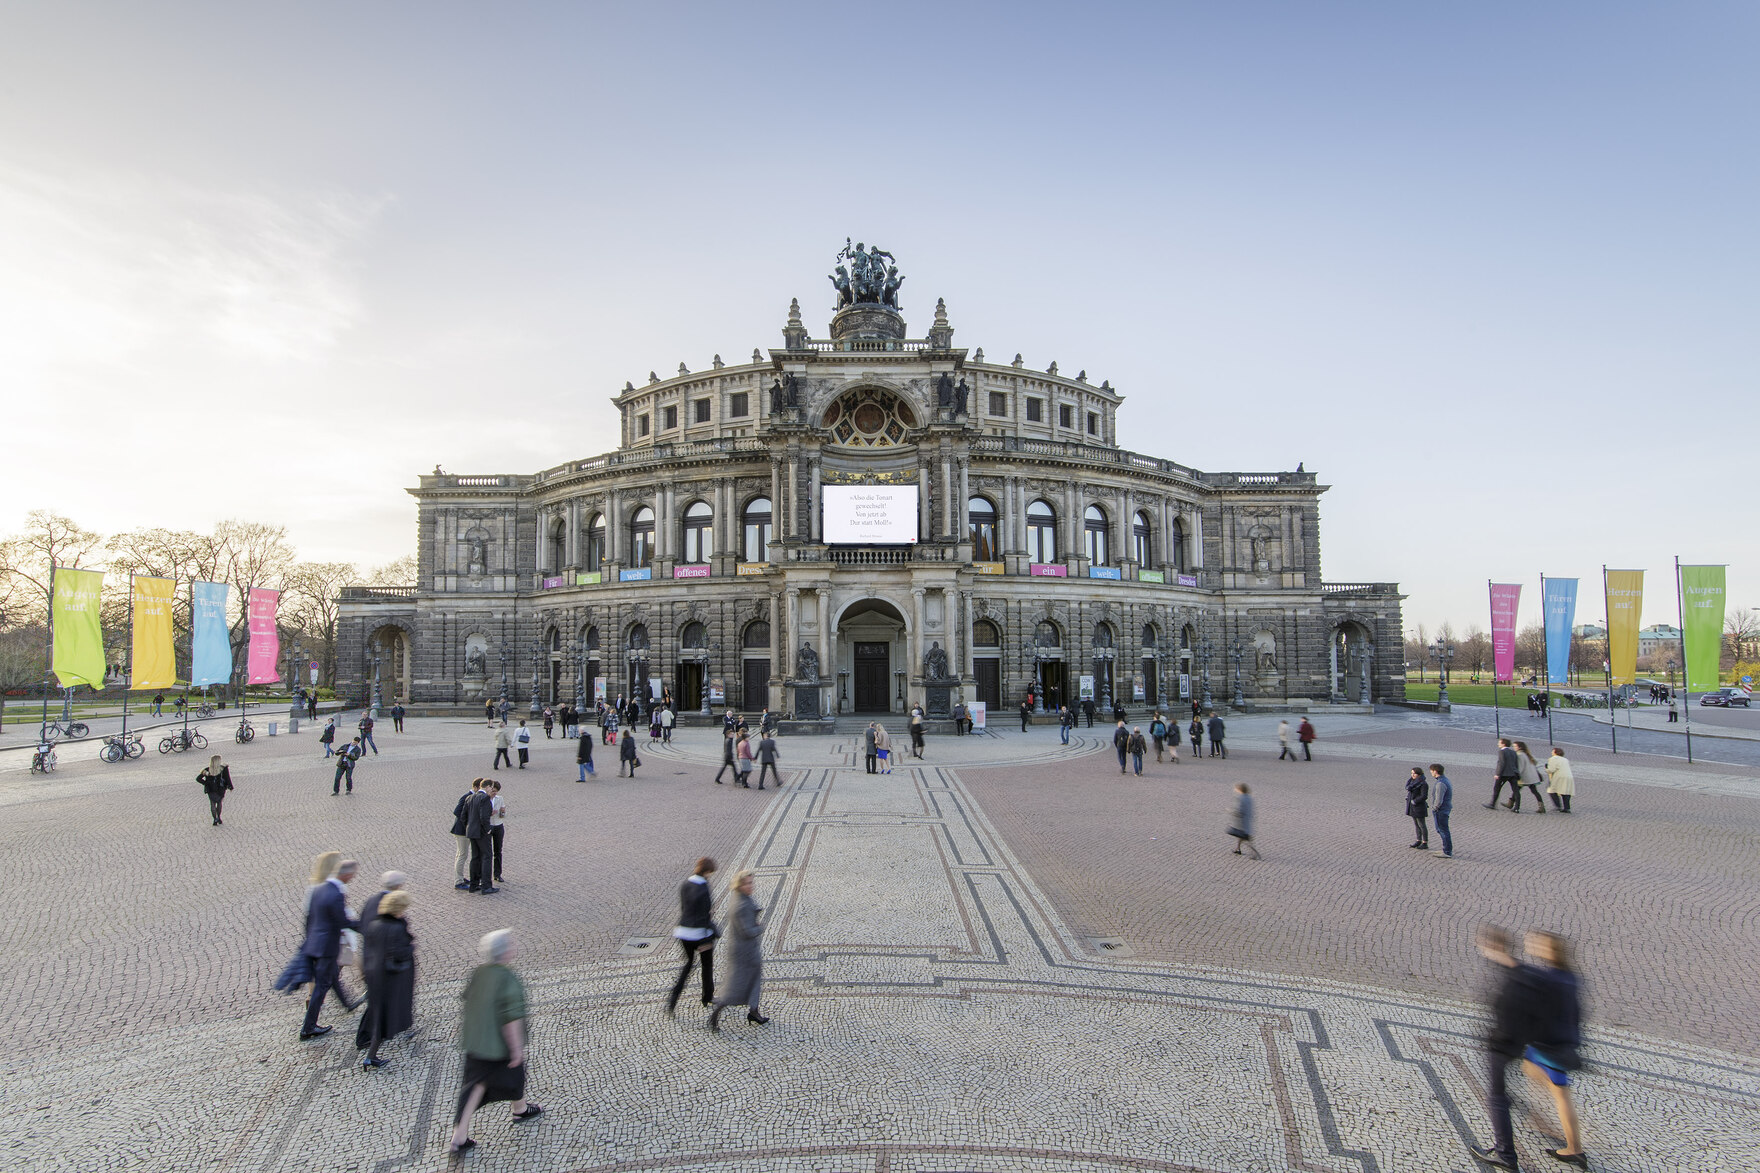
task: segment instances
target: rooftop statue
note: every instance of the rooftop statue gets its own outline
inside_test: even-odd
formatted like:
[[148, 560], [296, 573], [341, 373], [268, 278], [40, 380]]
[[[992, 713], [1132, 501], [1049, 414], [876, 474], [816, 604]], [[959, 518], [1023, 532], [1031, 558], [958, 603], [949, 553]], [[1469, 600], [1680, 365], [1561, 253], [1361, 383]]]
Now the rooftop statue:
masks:
[[893, 254], [879, 248], [868, 249], [862, 241], [851, 244], [846, 236], [846, 244], [835, 257], [836, 264], [834, 273], [828, 276], [838, 294], [837, 308], [841, 309], [855, 305], [876, 305], [898, 308], [898, 292], [905, 278], [898, 275]]

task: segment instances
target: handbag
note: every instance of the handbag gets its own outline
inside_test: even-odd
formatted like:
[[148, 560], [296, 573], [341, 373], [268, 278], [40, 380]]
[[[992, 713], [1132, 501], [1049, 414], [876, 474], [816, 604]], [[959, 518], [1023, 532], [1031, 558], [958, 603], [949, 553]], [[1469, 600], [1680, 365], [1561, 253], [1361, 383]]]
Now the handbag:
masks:
[[338, 967], [353, 966], [360, 966], [360, 934], [354, 930], [344, 929], [340, 931], [340, 945], [337, 960]]

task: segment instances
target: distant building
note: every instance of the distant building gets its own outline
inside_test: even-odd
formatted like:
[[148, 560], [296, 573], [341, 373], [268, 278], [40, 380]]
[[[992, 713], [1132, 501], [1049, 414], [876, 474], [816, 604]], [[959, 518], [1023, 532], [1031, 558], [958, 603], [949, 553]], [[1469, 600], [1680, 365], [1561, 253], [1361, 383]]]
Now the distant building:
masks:
[[1671, 654], [1679, 658], [1682, 634], [1679, 628], [1664, 624], [1658, 624], [1640, 629], [1638, 652], [1639, 657], [1647, 657], [1658, 654]]
[[1591, 624], [1582, 624], [1573, 628], [1572, 633], [1574, 637], [1582, 639], [1602, 639], [1606, 637], [1607, 632], [1605, 627]]

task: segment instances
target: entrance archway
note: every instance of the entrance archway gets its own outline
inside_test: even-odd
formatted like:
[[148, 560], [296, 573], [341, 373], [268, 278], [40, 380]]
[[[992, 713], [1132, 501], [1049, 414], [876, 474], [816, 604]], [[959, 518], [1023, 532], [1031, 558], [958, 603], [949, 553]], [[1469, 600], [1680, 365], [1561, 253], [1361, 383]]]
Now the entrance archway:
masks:
[[408, 632], [401, 625], [387, 624], [376, 629], [367, 640], [368, 658], [365, 675], [368, 700], [372, 698], [375, 656], [378, 662], [379, 695], [386, 706], [410, 699], [409, 686], [411, 678], [412, 641]]
[[900, 608], [881, 598], [866, 598], [847, 605], [836, 618], [837, 645], [834, 653], [837, 681], [837, 703], [839, 711], [861, 713], [888, 713], [902, 710], [903, 679], [909, 665], [906, 621]]
[[1329, 670], [1331, 696], [1354, 703], [1373, 703], [1374, 658], [1377, 652], [1371, 633], [1365, 624], [1352, 618], [1337, 623], [1331, 634]]

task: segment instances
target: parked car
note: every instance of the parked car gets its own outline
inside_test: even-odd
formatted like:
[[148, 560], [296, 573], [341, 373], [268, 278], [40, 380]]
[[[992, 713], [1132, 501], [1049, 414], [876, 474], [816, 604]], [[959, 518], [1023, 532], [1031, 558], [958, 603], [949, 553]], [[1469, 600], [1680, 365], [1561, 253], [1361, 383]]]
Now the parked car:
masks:
[[1724, 687], [1711, 692], [1703, 694], [1699, 702], [1701, 706], [1751, 708], [1751, 697], [1738, 689], [1730, 687]]

